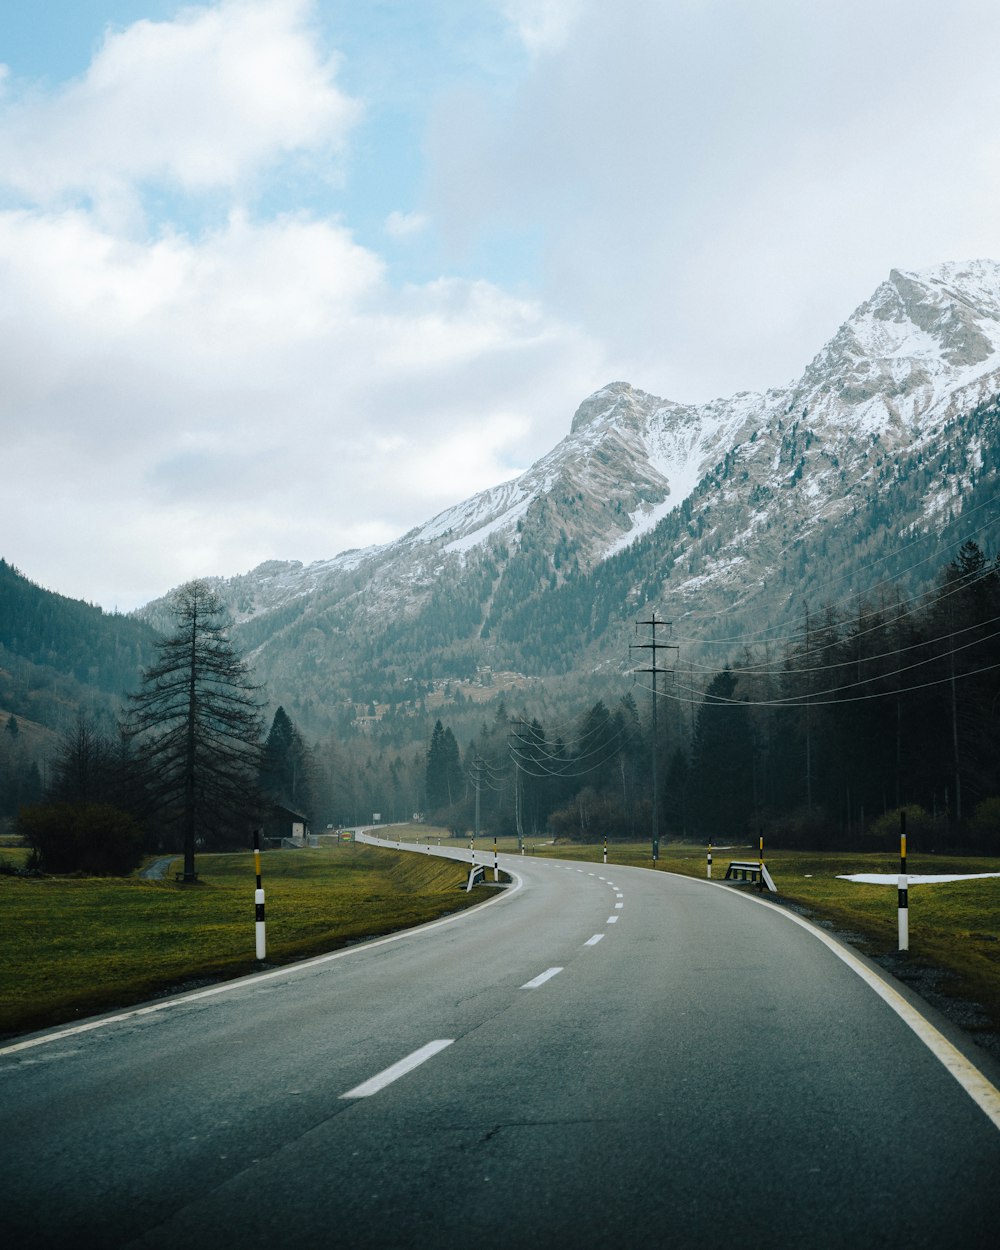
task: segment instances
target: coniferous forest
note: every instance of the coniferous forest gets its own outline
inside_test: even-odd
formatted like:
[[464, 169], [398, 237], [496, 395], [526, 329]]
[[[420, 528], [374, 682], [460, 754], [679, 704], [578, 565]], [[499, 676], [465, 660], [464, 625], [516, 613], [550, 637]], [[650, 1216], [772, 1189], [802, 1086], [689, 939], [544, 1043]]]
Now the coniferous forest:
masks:
[[[721, 841], [764, 834], [772, 844], [818, 848], [893, 843], [901, 806], [926, 847], [1000, 848], [1000, 565], [969, 541], [941, 571], [934, 592], [916, 603], [883, 590], [877, 602], [860, 598], [851, 613], [804, 609], [801, 629], [790, 636], [742, 640], [741, 651], [715, 671], [709, 662], [687, 667], [682, 660], [657, 675], [657, 827], [662, 837]], [[569, 723], [509, 716], [502, 705], [464, 755], [465, 793], [458, 804], [433, 806], [432, 816], [468, 831], [478, 790], [480, 829], [585, 839], [646, 837], [652, 831], [653, 749], [650, 676], [608, 704], [600, 700]], [[427, 755], [427, 794], [437, 794], [434, 750]]]
[[[967, 849], [988, 853], [1000, 849], [1000, 560], [967, 540], [938, 571], [932, 591], [915, 600], [885, 583], [875, 595], [803, 607], [797, 629], [720, 640], [711, 651], [677, 637], [657, 661], [655, 738], [650, 652], [627, 673], [609, 675], [601, 698], [581, 683], [575, 707], [570, 685], [557, 703], [539, 685], [463, 706], [460, 694], [421, 721], [410, 712], [350, 719], [311, 742], [281, 706], [260, 741], [259, 793], [308, 817], [314, 830], [362, 822], [410, 820], [416, 812], [464, 837], [472, 833], [593, 840], [646, 838], [729, 841], [764, 835], [770, 845], [812, 848], [892, 846], [901, 806], [908, 810], [909, 829], [925, 849]], [[148, 850], [165, 846], [169, 831], [145, 812], [126, 733], [107, 715], [108, 687], [123, 679], [124, 652], [132, 655], [133, 688], [121, 690], [120, 709], [139, 685], [135, 657], [149, 645], [146, 627], [114, 637], [106, 656], [98, 649], [91, 671], [107, 668], [103, 700], [65, 704], [62, 721], [41, 738], [38, 724], [19, 709], [38, 707], [27, 690], [16, 707], [4, 706], [0, 750], [0, 815], [12, 822], [20, 808], [43, 800], [113, 804], [139, 821]], [[74, 633], [76, 617], [64, 625], [50, 603], [50, 650], [35, 653], [57, 673], [59, 629]]]

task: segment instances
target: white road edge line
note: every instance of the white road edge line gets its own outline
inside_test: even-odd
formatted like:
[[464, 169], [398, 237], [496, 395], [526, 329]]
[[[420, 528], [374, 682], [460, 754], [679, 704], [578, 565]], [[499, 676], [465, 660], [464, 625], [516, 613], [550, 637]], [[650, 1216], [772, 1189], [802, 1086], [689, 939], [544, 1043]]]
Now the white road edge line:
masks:
[[367, 942], [301, 961], [270, 971], [233, 979], [205, 989], [169, 997], [143, 1006], [34, 1037], [0, 1048], [0, 1058], [128, 1020], [158, 1013], [174, 1007], [253, 986], [277, 978], [286, 977], [344, 958], [473, 917], [487, 908], [504, 902], [523, 888], [524, 881], [514, 870], [509, 869], [514, 884], [493, 898], [453, 914]]
[[592, 936], [588, 941], [583, 944], [586, 946], [594, 946], [600, 942], [606, 934], [603, 933], [599, 933]]
[[[838, 942], [805, 919], [763, 900], [746, 895], [739, 896], [763, 906], [804, 928], [825, 945], [879, 996], [919, 1038], [993, 1123], [1000, 1130], [1000, 1090], [929, 1021], [887, 982]], [[717, 888], [732, 891], [720, 883], [704, 882]]]
[[540, 986], [563, 970], [563, 967], [551, 967], [520, 987], [523, 989], [532, 989]]
[[353, 1099], [371, 1096], [422, 1064], [439, 1052], [452, 1044], [455, 1039], [441, 1039], [430, 1042], [368, 1080], [341, 1095], [341, 1099]]

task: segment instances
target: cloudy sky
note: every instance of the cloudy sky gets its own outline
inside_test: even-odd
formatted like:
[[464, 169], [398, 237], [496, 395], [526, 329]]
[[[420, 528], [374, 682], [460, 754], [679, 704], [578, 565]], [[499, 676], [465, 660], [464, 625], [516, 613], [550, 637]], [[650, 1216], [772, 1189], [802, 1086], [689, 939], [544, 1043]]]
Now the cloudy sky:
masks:
[[614, 0], [44, 0], [3, 0], [0, 20], [0, 555], [48, 589], [127, 610], [196, 575], [240, 573], [269, 558], [312, 560], [395, 537], [450, 504], [524, 469], [566, 434], [577, 403], [615, 378], [662, 396], [690, 402], [789, 382], [890, 270], [1000, 254], [1000, 5], [980, 0]]

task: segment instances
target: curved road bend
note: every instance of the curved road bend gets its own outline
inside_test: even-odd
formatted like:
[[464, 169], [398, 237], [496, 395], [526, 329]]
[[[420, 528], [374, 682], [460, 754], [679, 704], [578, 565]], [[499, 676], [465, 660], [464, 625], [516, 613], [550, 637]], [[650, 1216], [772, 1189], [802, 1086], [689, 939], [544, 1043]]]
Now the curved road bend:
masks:
[[[504, 856], [516, 884], [492, 903], [404, 935], [128, 1012], [92, 1027], [50, 1031], [0, 1049], [0, 1169], [6, 1244], [21, 1247], [477, 1247], [870, 1247], [977, 1247], [995, 1243], [1000, 1123], [996, 1090], [982, 1077], [975, 1098], [873, 989], [807, 928], [734, 892], [682, 877]], [[997, 1070], [980, 1055], [979, 1065], [995, 1085]]]

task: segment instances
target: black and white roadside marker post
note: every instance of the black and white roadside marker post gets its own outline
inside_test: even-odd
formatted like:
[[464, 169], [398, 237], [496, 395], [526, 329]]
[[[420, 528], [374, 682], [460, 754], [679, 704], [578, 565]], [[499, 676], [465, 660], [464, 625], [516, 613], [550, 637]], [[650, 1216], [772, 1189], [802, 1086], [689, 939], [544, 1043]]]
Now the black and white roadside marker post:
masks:
[[707, 878], [711, 881], [712, 875], [712, 843], [710, 839], [708, 846], [707, 855]]
[[608, 860], [607, 837], [605, 835], [603, 842], [603, 862], [606, 867]]
[[495, 834], [494, 839], [494, 881], [499, 882], [498, 856], [497, 847], [497, 838]]
[[266, 950], [265, 919], [265, 893], [262, 887], [260, 849], [261, 831], [257, 828], [254, 832], [254, 849], [256, 880], [255, 899], [255, 917], [256, 957], [258, 961], [264, 961]]
[[909, 947], [908, 920], [908, 882], [906, 856], [906, 815], [905, 810], [900, 810], [900, 871], [898, 879], [898, 950], [907, 951]]
[[759, 835], [759, 872], [758, 889], [761, 894], [765, 889], [764, 866], [764, 843], [763, 834]]

